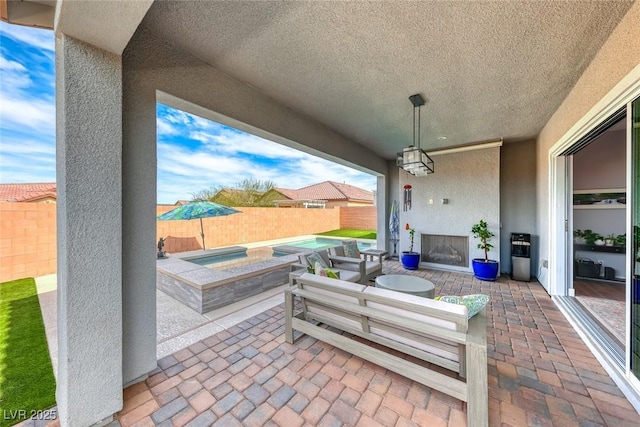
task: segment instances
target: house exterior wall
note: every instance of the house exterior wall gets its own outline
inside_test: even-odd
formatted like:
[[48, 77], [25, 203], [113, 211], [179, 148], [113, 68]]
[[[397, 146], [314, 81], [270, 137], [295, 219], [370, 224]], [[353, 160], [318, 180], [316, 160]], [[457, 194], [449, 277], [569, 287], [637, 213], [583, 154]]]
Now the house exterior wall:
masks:
[[[421, 252], [420, 234], [437, 234], [461, 236], [469, 236], [470, 259], [484, 257], [484, 253], [477, 248], [477, 242], [471, 234], [472, 225], [483, 219], [487, 221], [489, 228], [496, 236], [492, 241], [494, 248], [490, 253], [490, 258], [499, 260], [500, 256], [500, 147], [434, 156], [435, 173], [424, 177], [415, 177], [399, 169], [398, 198], [400, 209], [400, 240], [398, 251], [408, 251], [410, 245], [409, 234], [404, 228], [407, 223], [415, 229], [414, 251]], [[412, 206], [410, 210], [403, 210], [403, 187], [406, 183], [412, 185]], [[442, 199], [448, 199], [448, 204], [442, 204]], [[468, 268], [462, 270], [471, 272], [471, 263]], [[428, 203], [433, 198], [433, 204]]]
[[540, 262], [548, 260], [550, 270], [557, 268], [556, 262], [565, 262], [550, 259], [550, 185], [549, 152], [552, 147], [583, 118], [589, 114], [594, 114], [598, 111], [591, 111], [607, 94], [613, 90], [620, 92], [621, 88], [614, 88], [620, 81], [640, 64], [640, 51], [637, 47], [637, 40], [640, 40], [640, 2], [635, 2], [590, 64], [571, 91], [541, 131], [537, 139], [537, 167], [536, 177], [537, 209], [537, 229], [540, 235], [539, 256]]
[[512, 233], [527, 233], [531, 234], [533, 252], [531, 260], [531, 276], [536, 278], [538, 262], [537, 255], [540, 242], [539, 235], [536, 225], [536, 149], [535, 140], [528, 141], [504, 144], [501, 150], [500, 169], [500, 189], [501, 247], [500, 257], [501, 265], [501, 271], [507, 273], [511, 272], [510, 238]]

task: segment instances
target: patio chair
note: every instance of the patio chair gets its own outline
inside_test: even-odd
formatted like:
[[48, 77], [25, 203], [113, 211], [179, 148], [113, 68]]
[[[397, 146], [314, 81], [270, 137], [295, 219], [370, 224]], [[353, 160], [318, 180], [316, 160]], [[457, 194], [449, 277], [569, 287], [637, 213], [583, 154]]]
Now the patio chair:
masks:
[[[342, 241], [342, 245], [329, 248], [329, 252], [333, 257], [340, 258], [334, 266], [340, 269], [355, 271], [359, 271], [361, 276], [360, 282], [366, 285], [377, 276], [382, 274], [382, 256], [377, 256], [378, 259], [373, 261], [368, 261], [362, 258], [363, 255], [357, 249], [357, 245], [355, 240], [349, 241]], [[357, 264], [352, 262], [352, 260], [357, 260], [363, 261]], [[350, 260], [345, 262], [344, 260]]]
[[[362, 282], [362, 275], [365, 271], [365, 261], [357, 259], [335, 256], [329, 254], [327, 250], [319, 250], [309, 253], [298, 254], [300, 264], [292, 264], [292, 268], [302, 268], [306, 269], [310, 266], [315, 266], [316, 261], [320, 258], [325, 265], [339, 273], [339, 279], [352, 282]], [[344, 268], [346, 267], [353, 267], [351, 268]]]

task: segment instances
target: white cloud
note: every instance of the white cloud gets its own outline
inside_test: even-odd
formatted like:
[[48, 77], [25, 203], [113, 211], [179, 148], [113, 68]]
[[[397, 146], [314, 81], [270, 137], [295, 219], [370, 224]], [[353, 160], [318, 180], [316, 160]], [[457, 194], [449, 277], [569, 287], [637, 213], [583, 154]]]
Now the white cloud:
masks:
[[7, 24], [3, 22], [0, 22], [0, 34], [14, 40], [34, 47], [38, 49], [53, 52], [55, 48], [55, 43], [53, 31], [34, 28], [23, 26]]
[[26, 68], [21, 63], [7, 59], [7, 58], [0, 54], [0, 68], [3, 72], [10, 71], [22, 71], [26, 72]]
[[160, 138], [179, 134], [180, 132], [176, 126], [175, 126], [168, 120], [159, 116], [158, 115], [156, 123], [157, 129], [157, 134], [158, 138]]
[[50, 182], [55, 181], [56, 174], [55, 153], [55, 144], [50, 141], [40, 141], [27, 138], [6, 135], [3, 131], [2, 138], [2, 144], [0, 150], [0, 182], [6, 183], [29, 182]]
[[21, 99], [16, 97], [8, 96], [4, 92], [0, 94], [0, 128], [3, 129], [23, 130], [25, 127], [34, 129], [41, 133], [52, 136], [55, 132], [55, 107], [54, 102], [46, 100], [34, 98], [27, 98]]

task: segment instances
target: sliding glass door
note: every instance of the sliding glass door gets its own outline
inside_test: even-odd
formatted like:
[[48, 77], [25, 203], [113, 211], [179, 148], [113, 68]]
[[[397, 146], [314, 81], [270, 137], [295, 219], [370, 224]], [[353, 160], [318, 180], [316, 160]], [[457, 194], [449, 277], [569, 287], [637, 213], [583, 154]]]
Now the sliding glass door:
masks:
[[630, 356], [631, 371], [636, 378], [640, 379], [640, 98], [638, 98], [632, 102], [631, 123], [632, 170], [632, 227], [631, 226], [632, 234], [629, 240], [632, 244], [631, 258], [632, 284], [630, 295], [631, 300], [630, 331]]

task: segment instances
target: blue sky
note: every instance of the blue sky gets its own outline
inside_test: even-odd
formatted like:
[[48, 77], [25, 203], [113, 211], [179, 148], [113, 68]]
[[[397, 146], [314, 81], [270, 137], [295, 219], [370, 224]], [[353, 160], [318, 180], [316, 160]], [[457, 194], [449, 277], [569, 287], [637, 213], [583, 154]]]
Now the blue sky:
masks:
[[[343, 182], [375, 191], [376, 178], [372, 176], [193, 115], [158, 104], [157, 132], [158, 140], [158, 203], [172, 203], [180, 199], [189, 199], [196, 191], [217, 186], [231, 186], [247, 178], [274, 181], [279, 187], [298, 188], [328, 180]], [[55, 182], [55, 99], [54, 34], [50, 31], [11, 25], [0, 22], [0, 183]]]

